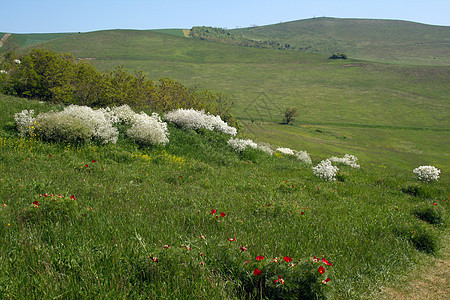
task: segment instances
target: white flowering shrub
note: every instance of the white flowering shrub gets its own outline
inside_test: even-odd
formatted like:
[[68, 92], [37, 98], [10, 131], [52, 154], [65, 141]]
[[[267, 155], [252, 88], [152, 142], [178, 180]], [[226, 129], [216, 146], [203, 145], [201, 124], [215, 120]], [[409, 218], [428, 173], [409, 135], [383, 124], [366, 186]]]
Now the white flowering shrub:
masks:
[[295, 155], [297, 158], [299, 160], [303, 162], [308, 164], [312, 164], [312, 161], [309, 155], [306, 151], [299, 151], [295, 153]]
[[258, 149], [262, 151], [271, 156], [274, 152], [272, 148], [269, 144], [261, 143], [263, 144], [257, 144], [257, 149]]
[[34, 114], [34, 110], [23, 110], [23, 111], [14, 115], [14, 119], [16, 124], [16, 127], [18, 131], [20, 136], [26, 136], [30, 134], [33, 130], [33, 125], [35, 121]]
[[126, 132], [127, 136], [139, 143], [147, 145], [164, 145], [170, 142], [168, 138], [169, 134], [167, 126], [167, 123], [163, 122], [158, 114], [154, 113], [150, 116], [143, 112], [139, 114], [135, 114], [134, 119], [132, 122], [132, 126]]
[[130, 125], [133, 124], [136, 119], [137, 114], [127, 105], [123, 105], [121, 106], [113, 107], [111, 108], [107, 107], [104, 111], [105, 117], [106, 115], [109, 119], [111, 123], [116, 124], [121, 123]]
[[276, 152], [279, 152], [286, 155], [295, 155], [295, 153], [292, 149], [288, 148], [278, 148], [277, 147]]
[[329, 158], [330, 161], [333, 162], [339, 163], [351, 166], [353, 168], [360, 168], [360, 166], [361, 165], [357, 164], [358, 158], [352, 155], [346, 154], [341, 158], [333, 156], [334, 157]]
[[245, 140], [237, 138], [230, 138], [227, 143], [228, 145], [236, 151], [238, 152], [242, 152], [248, 147], [256, 149], [258, 148], [258, 145], [256, 143], [249, 139]]
[[332, 180], [336, 180], [335, 177], [338, 171], [339, 171], [338, 167], [332, 165], [330, 159], [325, 159], [327, 160], [322, 160], [318, 165], [312, 168], [313, 171], [315, 175], [325, 180], [331, 181]]
[[419, 167], [414, 169], [413, 172], [417, 177], [419, 180], [424, 181], [430, 182], [431, 181], [437, 181], [441, 172], [442, 171], [433, 166], [421, 166]]
[[40, 131], [40, 135], [46, 139], [58, 142], [83, 143], [88, 141], [94, 137], [94, 129], [80, 119], [67, 115], [62, 112], [50, 112], [39, 114], [36, 118], [36, 123]]
[[104, 109], [93, 110], [92, 108], [85, 106], [70, 105], [64, 109], [61, 113], [62, 114], [78, 119], [82, 121], [87, 125], [94, 130], [94, 139], [99, 140], [104, 143], [111, 143], [115, 144], [118, 138], [119, 132], [117, 128], [113, 127], [113, 123], [111, 122], [110, 117], [106, 114]]
[[199, 111], [192, 109], [178, 109], [169, 112], [164, 116], [165, 120], [169, 122], [173, 123], [184, 129], [192, 129], [197, 130], [199, 129], [216, 130], [233, 136], [237, 134], [237, 129], [230, 126], [219, 117], [221, 116], [216, 116], [208, 114], [203, 111]]

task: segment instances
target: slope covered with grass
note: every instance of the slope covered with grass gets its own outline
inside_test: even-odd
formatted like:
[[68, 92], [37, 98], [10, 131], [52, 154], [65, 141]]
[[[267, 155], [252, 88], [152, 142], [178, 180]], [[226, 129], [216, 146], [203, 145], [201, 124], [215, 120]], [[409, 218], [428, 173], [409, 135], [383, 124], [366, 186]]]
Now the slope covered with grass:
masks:
[[402, 63], [426, 65], [449, 65], [450, 26], [437, 26], [397, 20], [353, 19], [324, 18], [326, 17], [294, 21], [277, 24], [232, 30], [232, 32], [240, 34], [246, 38], [258, 40], [275, 40], [283, 44], [288, 43], [302, 51], [330, 55], [336, 52], [342, 52], [353, 58], [372, 61]]
[[[351, 152], [377, 165], [392, 164], [404, 169], [411, 169], [417, 161], [422, 164], [431, 163], [448, 170], [450, 165], [448, 158], [448, 132], [450, 128], [447, 120], [450, 68], [445, 66], [405, 66], [353, 60], [331, 61], [326, 56], [290, 51], [278, 51], [267, 49], [257, 49], [190, 39], [145, 31], [122, 31], [118, 30], [81, 34], [47, 43], [46, 47], [59, 51], [70, 51], [78, 57], [88, 59], [98, 69], [104, 71], [110, 70], [119, 65], [124, 65], [127, 69], [141, 71], [154, 80], [164, 77], [171, 77], [184, 84], [227, 93], [234, 104], [232, 112], [243, 124], [248, 134], [268, 142], [295, 148], [304, 148], [323, 155], [341, 155]], [[297, 107], [301, 113], [293, 127], [280, 125], [283, 109], [288, 106]]]
[[[419, 182], [411, 171], [375, 167], [360, 159], [360, 169], [338, 164], [340, 174], [335, 181], [324, 181], [315, 176], [310, 166], [293, 157], [279, 154], [270, 156], [261, 151], [250, 149], [240, 154], [227, 146], [228, 135], [204, 130], [186, 131], [169, 124], [170, 142], [164, 147], [142, 147], [123, 136], [123, 127], [117, 144], [102, 145], [91, 143], [76, 147], [71, 145], [45, 142], [35, 138], [20, 138], [15, 130], [13, 115], [25, 109], [34, 109], [38, 113], [62, 108], [43, 103], [1, 95], [0, 102], [0, 200], [0, 229], [2, 233], [0, 291], [2, 298], [48, 297], [157, 298], [184, 298], [201, 297], [217, 299], [248, 298], [302, 296], [313, 298], [317, 295], [334, 299], [374, 298], [384, 285], [436, 251], [448, 220], [448, 176], [444, 174], [438, 182]], [[313, 165], [317, 165], [323, 153], [314, 152]], [[22, 294], [25, 285], [30, 294]]]

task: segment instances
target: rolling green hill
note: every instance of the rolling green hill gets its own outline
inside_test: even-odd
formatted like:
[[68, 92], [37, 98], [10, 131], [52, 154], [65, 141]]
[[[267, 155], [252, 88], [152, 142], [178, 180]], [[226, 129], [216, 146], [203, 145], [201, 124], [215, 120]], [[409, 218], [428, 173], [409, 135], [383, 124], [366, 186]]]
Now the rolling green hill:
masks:
[[450, 26], [435, 26], [405, 21], [389, 20], [355, 19], [321, 18], [314, 18], [265, 26], [259, 26], [232, 30], [233, 33], [240, 33], [246, 38], [258, 40], [274, 40], [290, 44], [304, 51], [329, 55], [335, 52], [343, 52], [353, 58], [372, 61], [432, 65], [450, 65]]
[[[446, 66], [419, 66], [378, 63], [348, 59], [344, 61], [332, 61], [326, 56], [295, 51], [285, 51], [252, 48], [191, 39], [152, 31], [120, 30], [109, 30], [96, 32], [73, 34], [46, 42], [41, 45], [52, 50], [72, 53], [78, 58], [88, 60], [101, 71], [110, 70], [121, 64], [128, 69], [141, 71], [154, 80], [168, 76], [185, 84], [227, 93], [234, 104], [233, 113], [243, 124], [249, 136], [264, 141], [296, 148], [304, 146], [319, 153], [334, 154], [354, 153], [367, 159], [376, 164], [395, 164], [401, 168], [410, 168], [418, 162], [437, 165], [444, 169], [450, 169], [448, 154], [448, 140], [450, 125], [448, 121], [450, 68]], [[296, 106], [300, 111], [300, 116], [294, 126], [280, 126], [283, 109], [287, 106]]]

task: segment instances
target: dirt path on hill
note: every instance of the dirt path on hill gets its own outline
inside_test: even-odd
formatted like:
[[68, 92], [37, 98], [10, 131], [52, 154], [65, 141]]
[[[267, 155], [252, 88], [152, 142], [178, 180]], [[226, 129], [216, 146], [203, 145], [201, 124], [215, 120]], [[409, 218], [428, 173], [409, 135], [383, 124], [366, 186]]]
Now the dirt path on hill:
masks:
[[402, 280], [398, 287], [392, 287], [384, 289], [383, 299], [406, 300], [420, 300], [424, 299], [435, 300], [450, 300], [450, 235], [447, 235], [443, 242], [444, 242], [444, 247], [439, 258], [431, 258], [430, 262], [421, 268], [413, 271], [406, 277]]
[[4, 35], [0, 41], [0, 47], [2, 47], [4, 43], [8, 38], [8, 37], [12, 35], [9, 33], [8, 33]]

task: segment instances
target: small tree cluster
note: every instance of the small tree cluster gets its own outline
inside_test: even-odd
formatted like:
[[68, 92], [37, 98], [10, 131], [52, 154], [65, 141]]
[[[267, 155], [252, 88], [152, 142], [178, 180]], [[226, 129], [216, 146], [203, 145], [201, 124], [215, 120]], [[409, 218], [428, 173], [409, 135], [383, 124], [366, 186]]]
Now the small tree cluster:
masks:
[[154, 111], [165, 112], [181, 108], [203, 110], [212, 114], [221, 116], [222, 120], [235, 125], [236, 121], [230, 113], [231, 104], [222, 93], [213, 93], [207, 90], [202, 91], [195, 88], [189, 88], [174, 80], [165, 78], [156, 83], [149, 79], [143, 74], [139, 72], [131, 74], [122, 67], [102, 74], [86, 61], [80, 61], [70, 54], [58, 54], [51, 51], [39, 49], [34, 49], [20, 57], [14, 53], [8, 53], [0, 63], [0, 93], [29, 98], [39, 98], [40, 100], [66, 104], [72, 104], [93, 107], [119, 106], [126, 104], [130, 106], [146, 106]]
[[336, 53], [332, 54], [329, 58], [330, 59], [347, 59], [347, 55], [342, 53]]

